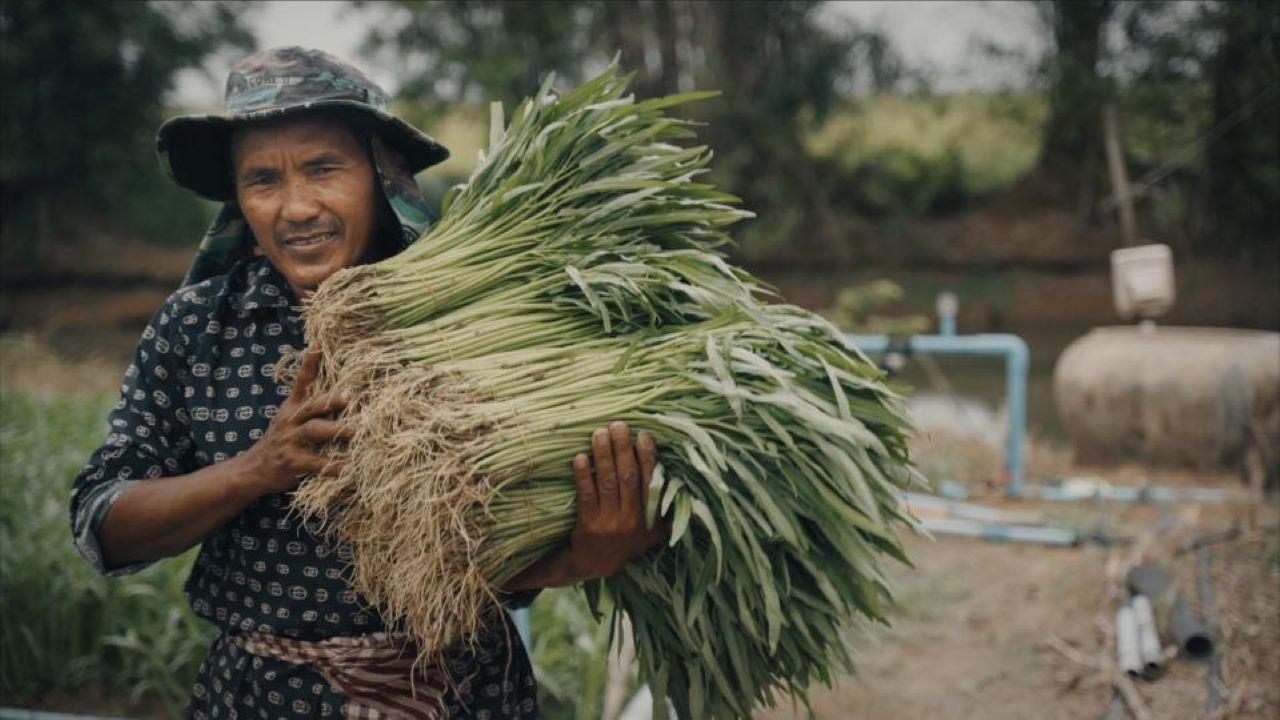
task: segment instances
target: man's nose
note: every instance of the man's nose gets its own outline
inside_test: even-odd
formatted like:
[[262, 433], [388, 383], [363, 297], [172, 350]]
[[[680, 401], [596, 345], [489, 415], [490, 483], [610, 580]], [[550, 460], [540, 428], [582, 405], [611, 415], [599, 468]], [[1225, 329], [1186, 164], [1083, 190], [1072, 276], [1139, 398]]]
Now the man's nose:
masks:
[[282, 211], [282, 220], [291, 223], [305, 223], [314, 219], [319, 215], [321, 208], [305, 178], [291, 178], [285, 185]]

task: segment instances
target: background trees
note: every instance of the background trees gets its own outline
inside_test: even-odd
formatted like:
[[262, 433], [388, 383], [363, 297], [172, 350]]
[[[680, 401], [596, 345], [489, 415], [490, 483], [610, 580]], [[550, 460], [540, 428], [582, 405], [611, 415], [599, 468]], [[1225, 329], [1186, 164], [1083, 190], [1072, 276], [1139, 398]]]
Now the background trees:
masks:
[[[1018, 88], [936, 92], [934, 68], [913, 66], [886, 33], [845, 18], [836, 5], [815, 0], [642, 0], [626, 3], [592, 0], [528, 3], [450, 0], [426, 2], [356, 2], [369, 27], [365, 55], [394, 69], [405, 114], [422, 124], [492, 98], [512, 106], [553, 70], [568, 87], [619, 54], [640, 97], [716, 87], [720, 97], [685, 107], [717, 154], [713, 178], [756, 210], [760, 218], [738, 228], [741, 260], [824, 267], [864, 261], [936, 262], [940, 247], [960, 247], [937, 222], [974, 217], [983, 237], [962, 238], [966, 248], [981, 242], [1009, 262], [1038, 262], [1058, 250], [1023, 255], [998, 235], [1014, 216], [1057, 207], [1074, 222], [1043, 240], [1065, 252], [1087, 245], [1092, 258], [1114, 242], [1100, 113], [1109, 104], [1118, 109], [1143, 237], [1171, 242], [1182, 251], [1241, 259], [1273, 258], [1280, 210], [1280, 153], [1274, 128], [1280, 124], [1280, 5], [1262, 0], [1121, 3], [1114, 0], [1050, 0], [1022, 4], [1044, 51], [1033, 57], [1002, 56], [1003, 67], [1022, 66], [1027, 80]], [[0, 6], [5, 96], [0, 121], [5, 263], [37, 261], [49, 243], [102, 231], [190, 243], [209, 209], [166, 181], [153, 163], [151, 137], [163, 116], [183, 109], [164, 107], [177, 72], [202, 67], [213, 54], [246, 51], [253, 43], [252, 4], [178, 2], [77, 5], [19, 0]]]
[[[188, 194], [172, 187], [156, 166], [152, 142], [177, 71], [200, 67], [208, 55], [228, 46], [242, 50], [253, 47], [253, 38], [241, 21], [243, 9], [231, 3], [78, 3], [67, 0], [19, 0], [0, 4], [0, 78], [5, 92], [0, 108], [0, 135], [4, 143], [0, 168], [5, 264], [38, 260], [41, 248], [68, 236], [96, 229], [132, 232], [155, 237], [185, 232], [187, 243], [204, 219], [200, 208]], [[168, 208], [163, 214], [155, 212], [162, 202]]]
[[[721, 97], [683, 110], [708, 123], [702, 134], [717, 151], [716, 180], [757, 210], [761, 218], [739, 230], [743, 258], [821, 265], [864, 257], [887, 219], [900, 223], [959, 212], [980, 212], [987, 193], [1011, 192], [1014, 205], [1064, 207], [1078, 220], [1061, 243], [1113, 223], [1103, 141], [1102, 108], [1114, 104], [1125, 128], [1126, 157], [1137, 183], [1142, 231], [1148, 236], [1234, 257], [1265, 254], [1277, 222], [1277, 116], [1277, 6], [1267, 2], [1121, 3], [1110, 0], [1060, 0], [1027, 3], [1045, 52], [1026, 61], [1031, 91], [1044, 104], [1036, 160], [1018, 181], [999, 188], [976, 172], [960, 147], [927, 156], [908, 148], [850, 152], [858, 137], [829, 140], [823, 153], [809, 140], [833, 118], [842, 123], [873, 97], [905, 93], [949, 113], [954, 98], [929, 92], [927, 69], [909, 67], [882, 33], [836, 18], [824, 4], [810, 0], [716, 2], [659, 0], [625, 3], [579, 0], [554, 4], [483, 2], [364, 4], [384, 21], [368, 40], [370, 50], [406, 60], [406, 94], [440, 111], [457, 102], [496, 97], [510, 103], [530, 92], [544, 72], [555, 70], [569, 85], [616, 53], [637, 73], [635, 91], [642, 96], [696, 88], [718, 88]], [[986, 105], [997, 115], [1029, 104], [996, 92]], [[996, 144], [977, 153], [1000, 154], [1009, 150]]]

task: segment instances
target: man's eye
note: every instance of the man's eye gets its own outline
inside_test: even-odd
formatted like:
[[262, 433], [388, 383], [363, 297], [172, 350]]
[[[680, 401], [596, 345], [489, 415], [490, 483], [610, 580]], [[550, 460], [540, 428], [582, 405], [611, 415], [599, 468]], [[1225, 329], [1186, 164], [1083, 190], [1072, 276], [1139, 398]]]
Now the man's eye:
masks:
[[324, 175], [329, 174], [338, 170], [337, 166], [326, 165], [324, 166], [316, 166], [313, 170], [313, 174], [318, 175]]

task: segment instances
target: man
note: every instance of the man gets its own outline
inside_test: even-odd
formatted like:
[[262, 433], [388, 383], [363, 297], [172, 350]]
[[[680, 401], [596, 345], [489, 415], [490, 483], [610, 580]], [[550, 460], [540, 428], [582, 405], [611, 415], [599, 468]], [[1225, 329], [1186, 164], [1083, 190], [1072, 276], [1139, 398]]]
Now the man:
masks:
[[[111, 433], [76, 480], [71, 500], [72, 530], [81, 553], [101, 572], [121, 575], [202, 544], [186, 588], [193, 611], [221, 628], [199, 672], [188, 710], [189, 717], [387, 717], [404, 716], [535, 717], [538, 705], [529, 661], [509, 623], [450, 657], [451, 679], [411, 675], [403, 658], [406, 640], [383, 631], [381, 620], [346, 584], [343, 575], [352, 548], [330, 546], [288, 514], [288, 494], [302, 478], [330, 471], [325, 447], [349, 435], [338, 419], [347, 399], [310, 390], [318, 358], [307, 353], [293, 387], [275, 383], [273, 370], [283, 354], [304, 344], [298, 301], [337, 269], [394, 255], [434, 220], [411, 175], [449, 155], [435, 140], [386, 112], [386, 94], [356, 69], [316, 50], [285, 48], [254, 54], [237, 63], [227, 82], [225, 115], [175, 117], [158, 134], [158, 151], [177, 183], [224, 204], [204, 240], [182, 288], [170, 297], [147, 326], [124, 380], [121, 399], [110, 416]], [[660, 538], [661, 530], [646, 530], [638, 509], [656, 459], [652, 440], [615, 423], [594, 433], [571, 465], [582, 499], [569, 546], [535, 564], [508, 585], [513, 602], [527, 602], [530, 590], [613, 574]], [[382, 672], [382, 684], [363, 681]]]

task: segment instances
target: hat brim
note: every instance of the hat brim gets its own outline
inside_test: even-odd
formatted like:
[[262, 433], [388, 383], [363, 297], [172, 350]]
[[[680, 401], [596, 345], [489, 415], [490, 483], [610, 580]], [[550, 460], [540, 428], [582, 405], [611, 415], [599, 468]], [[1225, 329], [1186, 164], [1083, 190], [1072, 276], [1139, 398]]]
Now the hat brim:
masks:
[[175, 117], [162, 124], [157, 135], [157, 151], [170, 174], [177, 183], [211, 200], [226, 201], [234, 197], [230, 157], [230, 137], [235, 128], [277, 118], [319, 112], [346, 120], [356, 126], [377, 132], [380, 138], [403, 157], [412, 174], [448, 159], [449, 151], [434, 139], [400, 119], [365, 103], [351, 100], [322, 100], [302, 105], [266, 110], [235, 116], [193, 115]]

